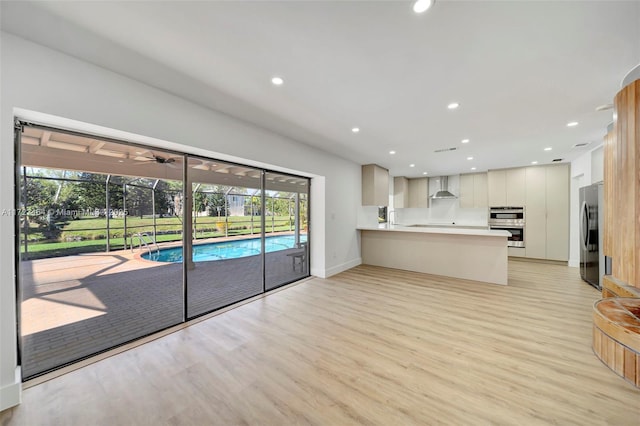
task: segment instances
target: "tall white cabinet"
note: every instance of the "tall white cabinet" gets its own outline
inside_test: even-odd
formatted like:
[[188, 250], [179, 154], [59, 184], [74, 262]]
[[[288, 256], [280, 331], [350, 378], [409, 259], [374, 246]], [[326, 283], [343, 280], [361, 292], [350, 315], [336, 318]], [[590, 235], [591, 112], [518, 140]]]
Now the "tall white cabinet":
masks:
[[562, 164], [526, 168], [525, 238], [526, 242], [526, 257], [533, 258], [563, 261], [568, 260], [569, 254], [569, 165]]
[[547, 243], [546, 230], [546, 167], [541, 166], [539, 167], [530, 167], [526, 168], [526, 194], [525, 217], [525, 256], [527, 257], [543, 259], [546, 258], [546, 247]]
[[570, 185], [569, 166], [546, 166], [546, 173], [546, 259], [568, 261], [569, 251], [569, 211]]

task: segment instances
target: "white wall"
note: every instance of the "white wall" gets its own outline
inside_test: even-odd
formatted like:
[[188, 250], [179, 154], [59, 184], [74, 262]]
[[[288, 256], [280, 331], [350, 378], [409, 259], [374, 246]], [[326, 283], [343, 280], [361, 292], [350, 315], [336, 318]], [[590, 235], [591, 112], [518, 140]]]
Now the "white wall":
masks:
[[569, 266], [578, 267], [580, 258], [579, 213], [579, 188], [598, 182], [602, 181], [604, 175], [603, 144], [600, 145], [572, 161], [571, 167], [570, 206], [570, 241]]
[[[361, 177], [359, 165], [208, 109], [126, 77], [3, 32], [0, 36], [1, 50], [0, 65], [1, 99], [0, 122], [0, 211], [13, 209], [13, 168], [14, 149], [12, 124], [15, 111], [33, 111], [90, 124], [66, 122], [68, 126], [103, 134], [180, 150], [285, 171], [290, 171], [313, 177], [311, 189], [311, 250], [312, 274], [323, 277], [336, 273], [360, 263], [360, 256], [356, 222], [361, 195]], [[3, 242], [0, 263], [0, 410], [18, 402], [20, 382], [16, 374], [16, 341], [13, 232], [13, 217], [3, 215], [0, 219], [0, 238]], [[61, 124], [64, 120], [43, 116], [41, 120]], [[109, 129], [116, 129], [127, 133], [119, 133]], [[22, 115], [38, 115], [26, 112]]]

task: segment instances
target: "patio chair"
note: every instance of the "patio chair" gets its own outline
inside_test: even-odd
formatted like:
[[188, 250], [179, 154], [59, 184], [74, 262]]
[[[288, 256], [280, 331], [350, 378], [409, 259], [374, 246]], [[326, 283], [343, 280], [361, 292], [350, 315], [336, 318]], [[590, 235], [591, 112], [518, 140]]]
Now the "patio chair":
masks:
[[307, 248], [307, 242], [300, 242], [296, 247], [302, 250], [289, 253], [287, 256], [292, 257], [292, 268], [295, 273], [297, 270], [296, 268], [299, 264], [301, 268], [300, 272], [304, 272], [306, 266]]

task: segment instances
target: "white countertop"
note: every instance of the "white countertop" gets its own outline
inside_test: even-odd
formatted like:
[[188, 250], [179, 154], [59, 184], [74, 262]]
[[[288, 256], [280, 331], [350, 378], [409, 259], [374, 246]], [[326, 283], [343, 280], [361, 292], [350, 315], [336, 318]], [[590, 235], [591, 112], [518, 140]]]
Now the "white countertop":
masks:
[[358, 226], [357, 230], [378, 231], [404, 232], [419, 233], [442, 234], [466, 235], [496, 237], [510, 237], [511, 235], [508, 231], [500, 230], [480, 229], [482, 228], [473, 229], [451, 226], [453, 227], [424, 227], [416, 226], [398, 225], [382, 224], [377, 226]]

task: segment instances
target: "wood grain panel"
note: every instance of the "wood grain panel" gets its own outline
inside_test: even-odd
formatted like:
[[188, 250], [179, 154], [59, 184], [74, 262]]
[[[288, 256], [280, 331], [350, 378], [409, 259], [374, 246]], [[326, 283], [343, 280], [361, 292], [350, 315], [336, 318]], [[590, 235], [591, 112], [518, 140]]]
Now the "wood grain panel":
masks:
[[485, 284], [471, 285], [466, 281], [363, 265], [327, 279], [315, 278], [185, 328], [177, 332], [23, 391], [23, 404], [0, 415], [1, 425], [126, 425], [147, 424], [170, 425], [249, 424], [272, 425], [299, 424], [336, 425], [463, 425], [636, 424], [640, 414], [640, 391], [617, 376], [593, 355], [591, 320], [593, 302], [599, 298], [599, 292], [581, 281], [575, 267], [511, 260], [508, 287]]
[[628, 348], [624, 348], [624, 358], [623, 363], [624, 367], [623, 376], [627, 379], [638, 384], [640, 387], [640, 382], [635, 382], [636, 375], [636, 353]]
[[618, 93], [614, 100], [616, 119], [614, 123], [613, 135], [609, 134], [605, 139], [605, 239], [605, 253], [612, 258], [612, 273], [617, 279], [636, 287], [640, 287], [640, 110], [640, 80], [636, 80]]
[[640, 355], [640, 306], [640, 298], [616, 298], [599, 300], [593, 307], [593, 349], [597, 356], [610, 368], [620, 376], [640, 387], [640, 383], [637, 379], [637, 359]]
[[614, 249], [614, 240], [613, 236], [614, 230], [614, 222], [613, 222], [615, 207], [615, 198], [614, 172], [615, 148], [616, 143], [615, 136], [615, 131], [611, 130], [604, 138], [604, 200], [605, 204], [604, 209], [604, 218], [603, 222], [604, 226], [603, 252], [606, 256], [613, 257]]

